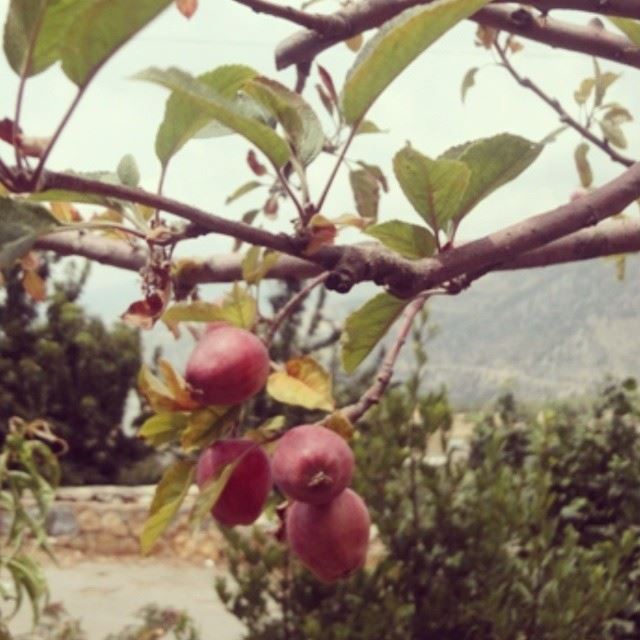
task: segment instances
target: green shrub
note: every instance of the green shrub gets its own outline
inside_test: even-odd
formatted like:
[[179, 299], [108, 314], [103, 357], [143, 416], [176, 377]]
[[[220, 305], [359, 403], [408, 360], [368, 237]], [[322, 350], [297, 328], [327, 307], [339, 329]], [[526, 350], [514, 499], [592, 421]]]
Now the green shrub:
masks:
[[427, 435], [436, 434], [447, 448], [452, 417], [444, 393], [418, 395], [420, 371], [401, 388], [396, 388], [364, 420], [354, 447], [359, 465], [355, 486], [365, 499], [377, 529], [368, 569], [337, 585], [321, 585], [295, 562], [271, 534], [254, 528], [249, 536], [228, 530], [231, 580], [219, 579], [217, 589], [228, 609], [246, 624], [250, 640], [363, 640], [383, 637], [389, 640], [532, 640], [592, 639], [629, 640], [640, 637], [640, 561], [638, 536], [640, 521], [640, 442], [636, 392], [632, 382], [606, 389], [588, 414], [567, 410], [547, 411], [523, 423], [514, 406], [486, 418], [475, 430], [468, 462], [451, 449], [442, 465], [427, 454]]

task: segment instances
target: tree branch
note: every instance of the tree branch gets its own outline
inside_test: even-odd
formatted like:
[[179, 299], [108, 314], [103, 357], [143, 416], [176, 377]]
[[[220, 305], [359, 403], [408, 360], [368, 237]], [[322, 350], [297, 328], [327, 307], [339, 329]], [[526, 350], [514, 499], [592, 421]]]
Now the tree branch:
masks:
[[[486, 6], [470, 18], [481, 24], [512, 33], [552, 46], [597, 56], [634, 67], [640, 68], [640, 47], [634, 46], [626, 37], [591, 27], [582, 27], [541, 16], [536, 16], [530, 11], [522, 8]], [[339, 19], [324, 31], [305, 30], [294, 34], [279, 44], [276, 50], [276, 65], [279, 70], [304, 61], [310, 61], [321, 52], [339, 42], [369, 29], [375, 28], [411, 7], [429, 4], [433, 0], [397, 0], [393, 3], [386, 0], [369, 0], [351, 6], [332, 15]], [[616, 14], [634, 18], [638, 11], [638, 6], [625, 6]], [[544, 2], [544, 11], [552, 8], [550, 2]], [[558, 0], [558, 4], [570, 4], [569, 0]], [[526, 3], [535, 6], [536, 2]]]
[[185, 218], [209, 231], [238, 238], [259, 246], [264, 246], [318, 265], [331, 272], [326, 281], [327, 288], [345, 293], [358, 282], [371, 281], [384, 286], [392, 293], [400, 297], [410, 298], [422, 291], [436, 287], [462, 275], [492, 270], [522, 254], [569, 235], [619, 213], [640, 196], [640, 164], [635, 164], [620, 176], [583, 197], [544, 213], [539, 214], [487, 236], [429, 258], [416, 261], [408, 260], [374, 243], [351, 245], [323, 246], [311, 255], [305, 255], [294, 239], [284, 235], [277, 235], [236, 222], [223, 219], [182, 203], [138, 189], [88, 180], [75, 176], [47, 173], [44, 177], [48, 187], [81, 191], [129, 200], [161, 209]]
[[357, 402], [341, 409], [341, 413], [351, 421], [356, 422], [371, 407], [378, 402], [384, 393], [393, 375], [394, 367], [399, 354], [413, 325], [413, 321], [429, 297], [429, 293], [422, 293], [413, 300], [405, 309], [402, 316], [402, 322], [395, 341], [383, 360], [377, 372], [375, 381]]
[[511, 270], [542, 267], [627, 253], [634, 253], [640, 251], [640, 221], [636, 220], [622, 219], [615, 221], [608, 221], [592, 229], [583, 230], [561, 239], [550, 243], [538, 249], [527, 252], [498, 267], [499, 270]]
[[286, 304], [282, 307], [273, 319], [265, 340], [266, 344], [270, 345], [280, 326], [283, 322], [293, 311], [309, 294], [315, 287], [323, 283], [328, 276], [328, 272], [324, 272], [314, 278], [308, 283], [304, 287], [288, 300]]
[[238, 3], [247, 6], [256, 13], [261, 13], [284, 19], [290, 22], [319, 32], [323, 32], [340, 26], [340, 19], [338, 16], [313, 13], [302, 11], [290, 6], [285, 6], [264, 0], [234, 0]]
[[581, 136], [589, 141], [605, 153], [614, 161], [628, 167], [634, 164], [633, 160], [621, 154], [609, 145], [607, 141], [599, 138], [588, 129], [575, 120], [562, 106], [558, 100], [550, 97], [535, 83], [529, 78], [521, 76], [517, 71], [508, 58], [503, 47], [495, 41], [494, 46], [498, 53], [502, 61], [503, 65], [520, 86], [530, 90], [555, 111], [559, 116], [562, 123], [566, 124], [578, 132]]
[[[493, 269], [501, 271], [543, 267], [628, 253], [640, 252], [640, 221], [623, 219], [604, 223], [592, 229], [585, 229], [504, 262]], [[125, 242], [102, 238], [83, 233], [67, 232], [43, 237], [36, 244], [35, 249], [52, 251], [63, 256], [82, 256], [99, 263], [131, 271], [139, 271], [144, 265], [148, 253], [139, 245], [133, 246]], [[242, 256], [236, 253], [219, 255], [211, 259], [193, 263], [181, 270], [178, 277], [180, 282], [187, 286], [209, 283], [221, 283], [232, 282], [242, 279]], [[317, 276], [322, 273], [322, 267], [291, 256], [282, 256], [266, 275], [267, 279], [303, 279]]]

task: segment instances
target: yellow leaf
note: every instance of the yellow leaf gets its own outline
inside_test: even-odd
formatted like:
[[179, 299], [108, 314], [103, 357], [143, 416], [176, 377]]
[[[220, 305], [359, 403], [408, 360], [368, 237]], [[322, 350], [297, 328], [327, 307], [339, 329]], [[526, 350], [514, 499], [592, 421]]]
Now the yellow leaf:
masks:
[[172, 396], [179, 405], [184, 409], [194, 409], [200, 406], [198, 402], [192, 397], [191, 391], [189, 386], [185, 379], [179, 374], [175, 370], [169, 362], [165, 359], [158, 360], [158, 368], [161, 375]]
[[269, 376], [267, 384], [267, 392], [275, 399], [281, 402], [311, 409], [330, 411], [334, 409], [334, 401], [332, 395], [332, 382], [328, 373], [320, 364], [310, 357], [303, 357], [290, 360], [286, 363], [284, 371], [275, 372]]
[[46, 299], [46, 285], [43, 279], [38, 275], [36, 271], [30, 270], [26, 270], [23, 275], [22, 284], [25, 291], [33, 300], [40, 302]]
[[321, 424], [325, 427], [335, 432], [346, 440], [348, 441], [352, 439], [356, 432], [354, 427], [350, 420], [343, 414], [339, 411], [336, 411], [323, 420]]
[[146, 365], [143, 365], [138, 376], [138, 387], [140, 392], [148, 401], [152, 409], [156, 413], [177, 411], [194, 408], [192, 405], [185, 406], [175, 397], [174, 393], [168, 384], [153, 374]]
[[345, 43], [351, 51], [356, 52], [361, 48], [363, 41], [363, 34], [358, 34], [346, 40], [345, 39]]
[[71, 204], [67, 202], [51, 202], [51, 210], [53, 214], [60, 222], [65, 223], [70, 223], [74, 221], [74, 212], [73, 208]]

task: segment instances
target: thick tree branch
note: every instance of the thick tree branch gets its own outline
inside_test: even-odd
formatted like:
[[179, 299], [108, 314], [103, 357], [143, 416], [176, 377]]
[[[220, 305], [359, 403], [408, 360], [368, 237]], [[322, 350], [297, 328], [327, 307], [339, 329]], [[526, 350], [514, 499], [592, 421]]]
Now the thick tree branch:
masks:
[[640, 69], [640, 47], [632, 44], [627, 37], [623, 36], [592, 26], [583, 27], [541, 16], [534, 16], [532, 12], [525, 9], [514, 10], [507, 7], [487, 6], [475, 14], [471, 19], [483, 25], [507, 32], [554, 47], [586, 54], [610, 60]]
[[621, 219], [615, 221], [608, 221], [592, 229], [583, 230], [534, 250], [525, 253], [499, 267], [500, 270], [511, 270], [546, 266], [629, 253], [634, 253], [640, 251], [640, 220]]
[[347, 246], [326, 246], [307, 256], [292, 237], [277, 235], [239, 223], [221, 218], [182, 203], [137, 189], [48, 172], [44, 176], [46, 188], [58, 188], [91, 193], [138, 202], [184, 217], [200, 227], [209, 231], [238, 238], [253, 244], [267, 247], [318, 265], [331, 272], [326, 281], [327, 288], [343, 293], [359, 282], [369, 280], [386, 287], [397, 296], [409, 298], [460, 276], [492, 270], [522, 254], [569, 235], [619, 213], [640, 196], [640, 164], [635, 164], [621, 175], [598, 189], [574, 201], [545, 213], [539, 214], [495, 233], [427, 259], [416, 261], [405, 259], [373, 243]]
[[[511, 270], [542, 267], [627, 253], [640, 252], [640, 221], [622, 219], [602, 223], [592, 229], [585, 229], [504, 262], [497, 266], [495, 270]], [[139, 246], [133, 246], [123, 241], [118, 241], [87, 234], [70, 232], [53, 234], [38, 241], [36, 249], [49, 250], [64, 256], [82, 256], [93, 261], [131, 271], [138, 271], [145, 265], [146, 251]], [[236, 253], [219, 255], [212, 259], [194, 262], [180, 272], [180, 282], [187, 286], [209, 283], [233, 282], [242, 278], [242, 256]], [[282, 256], [266, 275], [267, 279], [303, 279], [317, 276], [322, 273], [322, 267], [291, 256]]]
[[239, 4], [245, 5], [257, 13], [262, 13], [284, 19], [290, 22], [319, 32], [323, 32], [339, 26], [340, 18], [336, 16], [307, 12], [300, 10], [290, 6], [286, 6], [265, 0], [234, 0]]
[[[594, 14], [620, 16], [629, 18], [640, 19], [640, 4], [635, 0], [528, 0], [527, 4], [540, 10], [546, 12], [556, 9], [576, 10]], [[502, 2], [509, 2], [512, 0], [502, 0]], [[497, 3], [501, 0], [493, 0]]]
[[[493, 6], [484, 7], [470, 18], [481, 24], [512, 33], [552, 46], [596, 56], [640, 68], [640, 47], [632, 45], [626, 37], [592, 27], [582, 27], [543, 16], [535, 16], [531, 11], [521, 8]], [[281, 43], [276, 50], [276, 65], [279, 70], [304, 61], [310, 61], [321, 52], [339, 42], [369, 29], [376, 28], [408, 8], [428, 4], [431, 0], [368, 0], [332, 15], [338, 19], [322, 32], [307, 30], [296, 33]], [[638, 9], [632, 7], [625, 13], [629, 17], [634, 17]], [[549, 3], [545, 3], [545, 10], [551, 8]], [[623, 10], [617, 15], [626, 15]], [[535, 6], [535, 2], [526, 3]]]
[[628, 167], [633, 165], [635, 161], [614, 150], [607, 141], [598, 137], [572, 117], [562, 106], [559, 100], [550, 97], [535, 83], [530, 79], [519, 74], [508, 58], [504, 48], [496, 42], [494, 46], [498, 53], [502, 61], [503, 65], [519, 85], [530, 90], [535, 94], [558, 114], [560, 121], [577, 131], [582, 137], [589, 141], [604, 152], [614, 161]]

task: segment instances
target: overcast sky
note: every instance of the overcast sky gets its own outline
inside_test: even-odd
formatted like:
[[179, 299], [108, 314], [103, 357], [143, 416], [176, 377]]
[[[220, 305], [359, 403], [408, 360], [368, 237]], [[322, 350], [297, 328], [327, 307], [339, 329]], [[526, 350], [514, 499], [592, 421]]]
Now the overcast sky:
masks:
[[[154, 152], [155, 132], [163, 116], [167, 90], [130, 79], [133, 74], [149, 66], [177, 66], [195, 75], [224, 64], [243, 63], [292, 87], [294, 72], [276, 73], [272, 54], [277, 43], [297, 28], [283, 21], [255, 14], [230, 0], [200, 0], [201, 7], [189, 22], [172, 7], [117, 54], [98, 74], [51, 156], [49, 167], [60, 170], [114, 170], [123, 154], [133, 153], [141, 170], [143, 187], [155, 189], [160, 168]], [[391, 192], [382, 198], [379, 221], [396, 218], [420, 222], [392, 178], [391, 159], [407, 140], [432, 158], [454, 144], [507, 131], [538, 141], [559, 125], [553, 111], [515, 84], [505, 71], [495, 66], [492, 54], [473, 45], [475, 25], [465, 22], [441, 39], [406, 70], [374, 105], [368, 117], [390, 133], [358, 137], [348, 157], [380, 165], [390, 179]], [[235, 187], [251, 178], [244, 161], [249, 145], [237, 136], [191, 141], [173, 160], [165, 186], [165, 194], [233, 219], [262, 202], [264, 196], [251, 194], [229, 207], [223, 201]], [[578, 183], [571, 156], [578, 137], [570, 131], [545, 150], [537, 162], [519, 180], [486, 199], [462, 224], [460, 238], [471, 239], [564, 202]], [[573, 90], [592, 70], [590, 59], [525, 42], [526, 48], [513, 59], [515, 64], [576, 115]], [[29, 81], [21, 125], [29, 135], [50, 135], [75, 90], [57, 66]], [[137, 294], [137, 275], [103, 267], [95, 267], [85, 301], [92, 310], [114, 319]], [[624, 77], [610, 90], [610, 97], [633, 110], [637, 103], [638, 73], [603, 60], [602, 70], [622, 71]], [[355, 54], [340, 44], [318, 58], [340, 87]], [[332, 216], [355, 210], [345, 171], [337, 182], [325, 206], [325, 215]], [[17, 80], [3, 59], [0, 63], [0, 101], [4, 117], [12, 116]], [[180, 253], [205, 255], [230, 247], [229, 241], [209, 238], [184, 246]], [[598, 183], [610, 178], [621, 171], [594, 148], [590, 154]], [[331, 162], [319, 161], [311, 169], [311, 185], [316, 198], [331, 168]], [[482, 68], [464, 106], [460, 99], [460, 85], [466, 70], [474, 65]], [[637, 122], [625, 128], [631, 144], [630, 155], [639, 155]], [[286, 208], [269, 228], [281, 229], [293, 215], [293, 210]], [[320, 114], [324, 113], [313, 88], [314, 74], [305, 95]], [[0, 13], [5, 16], [9, 1], [0, 0]], [[584, 15], [567, 14], [568, 18], [586, 22]], [[9, 147], [1, 149], [2, 158], [10, 160]], [[328, 132], [331, 121], [324, 119]]]

